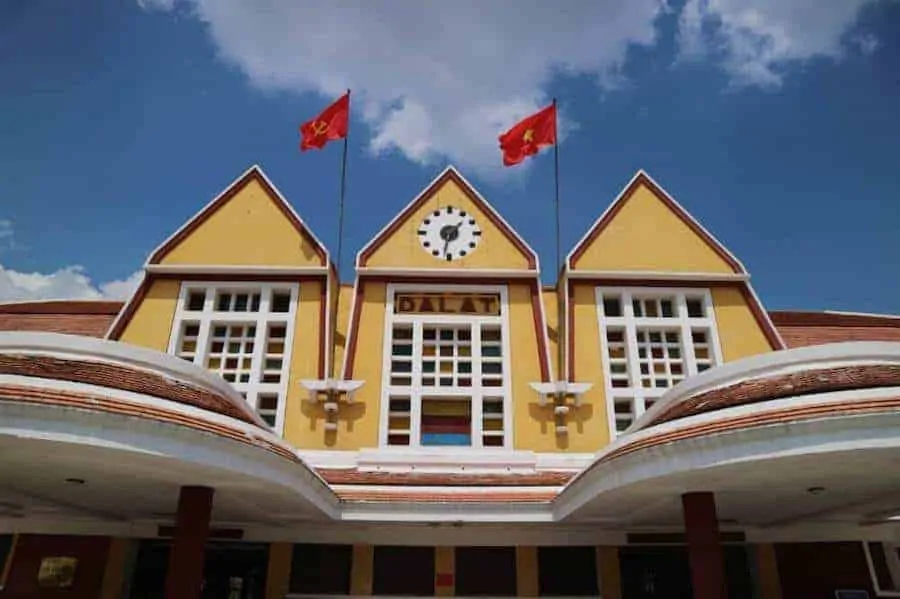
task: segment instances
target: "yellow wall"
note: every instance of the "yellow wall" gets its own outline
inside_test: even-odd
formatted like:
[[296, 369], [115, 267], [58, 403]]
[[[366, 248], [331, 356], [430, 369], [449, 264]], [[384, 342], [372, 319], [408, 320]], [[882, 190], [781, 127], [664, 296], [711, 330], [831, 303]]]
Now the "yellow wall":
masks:
[[620, 563], [618, 553], [618, 548], [615, 546], [600, 546], [596, 548], [597, 554], [597, 570], [600, 593], [602, 599], [622, 599], [622, 591]]
[[773, 350], [762, 329], [752, 312], [739, 288], [734, 286], [715, 287], [711, 290], [722, 352], [724, 361], [727, 362]]
[[588, 270], [639, 270], [673, 272], [730, 273], [733, 269], [699, 237], [646, 186], [640, 185], [626, 201], [618, 213], [582, 255], [573, 268]]
[[[362, 387], [357, 391], [353, 405], [342, 404], [337, 418], [338, 430], [332, 433], [324, 431], [325, 413], [321, 406], [316, 406], [302, 402], [302, 416], [296, 423], [304, 428], [302, 438], [291, 438], [292, 442], [308, 449], [337, 449], [354, 450], [364, 447], [378, 447], [379, 410], [381, 395], [381, 380], [386, 292], [386, 284], [378, 282], [367, 282], [364, 287], [362, 302], [356, 309], [361, 310], [357, 334], [355, 363], [352, 378], [365, 381]], [[345, 288], [343, 293], [348, 299], [342, 302], [344, 336], [350, 319], [349, 309], [352, 302], [352, 288]]]
[[251, 181], [210, 215], [201, 225], [178, 244], [161, 260], [162, 264], [299, 266], [323, 266], [311, 239], [299, 233], [256, 179]]
[[610, 442], [605, 389], [595, 294], [593, 284], [575, 284], [570, 302], [574, 315], [574, 381], [584, 383], [592, 383], [592, 387], [582, 396], [582, 407], [572, 410], [569, 422], [569, 442], [579, 451], [586, 452], [595, 451]]
[[150, 348], [163, 352], [167, 350], [169, 341], [180, 288], [180, 280], [154, 280], [145, 296], [134, 312], [132, 317], [121, 334], [119, 340], [123, 342]]
[[136, 541], [132, 539], [120, 538], [111, 538], [99, 599], [118, 599], [122, 596], [123, 588], [126, 583], [126, 569], [129, 553], [136, 550]]
[[351, 583], [350, 594], [356, 596], [367, 596], [372, 594], [373, 586], [374, 550], [374, 546], [365, 544], [355, 544], [352, 549]]
[[[418, 208], [368, 259], [366, 266], [446, 269], [469, 268], [494, 268], [523, 269], [528, 268], [527, 258], [513, 244], [485, 215], [480, 206], [476, 205], [460, 188], [454, 181], [450, 180], [439, 187], [433, 195]], [[458, 207], [473, 215], [482, 233], [477, 249], [465, 257], [451, 262], [436, 258], [422, 249], [417, 233], [424, 218], [434, 210], [449, 205]]]
[[321, 319], [321, 302], [325, 300], [322, 293], [324, 281], [310, 281], [300, 283], [300, 295], [295, 326], [286, 402], [284, 438], [298, 447], [308, 447], [311, 443], [312, 432], [309, 425], [310, 421], [304, 414], [308, 409], [317, 409], [324, 418], [324, 413], [321, 408], [314, 408], [307, 402], [308, 392], [299, 382], [304, 379], [320, 379], [318, 369], [319, 359], [320, 327], [325, 326]]
[[752, 546], [755, 550], [755, 557], [757, 564], [757, 577], [759, 584], [759, 595], [760, 599], [782, 599], [782, 594], [776, 554], [774, 547], [771, 543], [765, 543]]
[[[435, 549], [435, 596], [442, 597], [451, 597], [455, 595], [455, 548], [446, 546], [437, 546]], [[437, 584], [443, 575], [449, 575], [449, 580], [452, 581], [450, 585], [441, 585]]]
[[290, 589], [290, 583], [293, 549], [292, 543], [272, 543], [269, 547], [269, 558], [267, 567], [265, 599], [283, 599]]
[[[357, 393], [352, 406], [342, 405], [338, 417], [338, 432], [331, 434], [323, 430], [325, 414], [322, 408], [303, 402], [301, 407], [302, 417], [298, 418], [296, 410], [290, 413], [294, 433], [287, 439], [305, 448], [352, 449], [378, 446], [382, 375], [387, 285], [382, 282], [366, 282], [360, 311], [352, 378], [366, 381]], [[540, 361], [542, 357], [535, 332], [531, 285], [519, 283], [508, 286], [510, 322], [510, 339], [512, 370], [513, 411], [514, 424], [513, 439], [516, 448], [532, 449], [542, 444], [549, 450], [558, 446], [553, 429], [552, 408], [537, 408], [538, 396], [529, 383], [541, 381]], [[353, 288], [344, 288], [342, 305], [343, 329], [349, 322], [349, 306]]]
[[533, 546], [516, 546], [516, 564], [517, 586], [517, 595], [521, 597], [537, 597], [539, 593], [538, 560], [537, 548]]
[[556, 441], [553, 429], [553, 420], [552, 407], [538, 407], [538, 394], [531, 388], [530, 383], [541, 382], [540, 360], [543, 359], [534, 325], [535, 316], [532, 304], [533, 286], [519, 284], [508, 286], [509, 305], [511, 382], [514, 432], [513, 440], [515, 449], [536, 449], [549, 443], [555, 446]]

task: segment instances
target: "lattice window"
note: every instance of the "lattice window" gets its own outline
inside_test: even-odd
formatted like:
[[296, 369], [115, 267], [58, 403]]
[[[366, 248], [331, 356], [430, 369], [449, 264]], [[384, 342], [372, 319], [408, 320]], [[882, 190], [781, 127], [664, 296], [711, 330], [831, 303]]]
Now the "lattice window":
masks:
[[228, 283], [184, 283], [182, 287], [169, 352], [210, 370], [232, 384], [265, 421], [279, 431], [283, 430], [289, 362], [299, 289], [296, 284], [259, 283], [248, 286]]
[[653, 289], [597, 288], [597, 301], [610, 427], [614, 433], [624, 431], [669, 389], [690, 376], [706, 370], [719, 363], [721, 359], [710, 293], [703, 289]]
[[466, 325], [459, 326], [424, 326], [422, 333], [422, 385], [426, 387], [445, 387], [449, 386], [472, 387], [472, 348], [471, 327]]
[[394, 446], [434, 446], [510, 447], [508, 341], [505, 337], [505, 307], [500, 316], [434, 315], [393, 313], [393, 289], [388, 304], [387, 351], [383, 399], [382, 444]]

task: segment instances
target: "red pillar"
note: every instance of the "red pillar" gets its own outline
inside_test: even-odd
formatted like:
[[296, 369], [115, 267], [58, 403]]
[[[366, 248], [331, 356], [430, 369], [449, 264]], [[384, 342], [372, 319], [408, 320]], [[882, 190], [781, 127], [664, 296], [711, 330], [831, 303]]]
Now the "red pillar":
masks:
[[170, 553], [165, 586], [165, 599], [199, 599], [203, 574], [205, 546], [209, 531], [210, 518], [214, 491], [210, 487], [186, 486], [180, 490], [173, 542]]
[[727, 599], [727, 589], [725, 577], [723, 549], [720, 542], [714, 494], [707, 492], [684, 493], [682, 501], [694, 599]]

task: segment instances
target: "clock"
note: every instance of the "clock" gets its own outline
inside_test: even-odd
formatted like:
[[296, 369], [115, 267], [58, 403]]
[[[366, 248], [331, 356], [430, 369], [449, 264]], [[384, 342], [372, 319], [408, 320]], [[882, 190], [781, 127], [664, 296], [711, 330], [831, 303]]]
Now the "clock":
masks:
[[460, 259], [472, 253], [478, 246], [482, 233], [476, 222], [475, 218], [464, 210], [451, 206], [447, 206], [435, 210], [425, 217], [417, 232], [422, 249], [436, 258], [448, 261]]

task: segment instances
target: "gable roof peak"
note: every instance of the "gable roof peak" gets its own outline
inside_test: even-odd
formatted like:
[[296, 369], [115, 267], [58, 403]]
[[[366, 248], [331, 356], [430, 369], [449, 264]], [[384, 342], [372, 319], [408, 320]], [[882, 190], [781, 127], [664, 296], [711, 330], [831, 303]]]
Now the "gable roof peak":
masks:
[[158, 264], [166, 254], [192, 232], [213, 213], [226, 203], [252, 180], [258, 181], [265, 190], [270, 199], [276, 203], [298, 232], [302, 235], [307, 235], [314, 245], [323, 265], [330, 265], [330, 255], [328, 249], [303, 220], [281, 192], [268, 177], [258, 163], [254, 163], [228, 185], [208, 203], [190, 218], [151, 253], [145, 263], [145, 267], [154, 264]]
[[476, 203], [482, 207], [489, 218], [495, 221], [499, 229], [505, 233], [528, 259], [533, 270], [540, 271], [538, 254], [533, 249], [478, 190], [475, 186], [462, 175], [455, 165], [449, 163], [426, 187], [413, 197], [411, 201], [368, 242], [360, 248], [356, 256], [356, 268], [364, 267], [368, 258], [387, 238], [395, 230], [397, 226], [412, 214], [419, 205], [433, 195], [440, 184], [445, 183], [449, 179], [453, 179], [464, 188], [466, 192]]
[[574, 263], [609, 223], [640, 184], [646, 185], [655, 196], [661, 201], [683, 222], [697, 234], [718, 254], [731, 266], [735, 273], [742, 274], [748, 274], [746, 268], [734, 254], [729, 250], [717, 239], [689, 212], [641, 167], [623, 188], [614, 200], [594, 222], [583, 236], [566, 256], [564, 264], [565, 270], [571, 270]]

